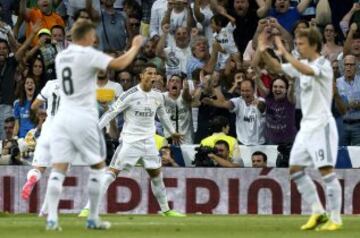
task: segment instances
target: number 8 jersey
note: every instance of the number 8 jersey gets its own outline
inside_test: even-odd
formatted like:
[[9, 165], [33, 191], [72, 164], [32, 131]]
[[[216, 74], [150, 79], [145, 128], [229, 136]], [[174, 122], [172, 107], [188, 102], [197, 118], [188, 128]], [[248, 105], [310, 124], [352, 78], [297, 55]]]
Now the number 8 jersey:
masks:
[[59, 109], [59, 113], [64, 110], [68, 111], [72, 109], [77, 111], [93, 113], [98, 116], [96, 97], [96, 88], [97, 70], [106, 70], [106, 69], [112, 59], [113, 58], [91, 47], [85, 47], [73, 44], [71, 44], [67, 49], [59, 53], [56, 58], [56, 66], [57, 76], [61, 90], [60, 96], [62, 101]]

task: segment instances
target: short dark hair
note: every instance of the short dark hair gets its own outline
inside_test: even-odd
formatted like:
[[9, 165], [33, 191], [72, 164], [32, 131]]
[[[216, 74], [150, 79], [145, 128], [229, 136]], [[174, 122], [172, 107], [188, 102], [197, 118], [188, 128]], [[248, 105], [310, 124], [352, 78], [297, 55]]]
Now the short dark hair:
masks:
[[252, 88], [255, 89], [255, 82], [253, 80], [246, 78], [242, 80], [240, 85], [240, 89], [242, 84], [242, 83], [247, 82], [249, 82], [250, 83]]
[[321, 34], [318, 30], [313, 27], [311, 27], [309, 28], [303, 29], [298, 32], [296, 36], [297, 37], [303, 37], [307, 38], [310, 46], [316, 46], [316, 50], [319, 54], [321, 52], [322, 48], [322, 38]]
[[265, 163], [266, 161], [267, 163], [267, 155], [264, 153], [260, 151], [255, 151], [252, 155], [251, 157], [261, 155], [259, 156], [263, 156], [262, 157]]
[[80, 19], [75, 22], [71, 30], [71, 34], [72, 38], [73, 41], [77, 41], [83, 39], [86, 34], [92, 30], [94, 30], [96, 29], [96, 25], [92, 22], [88, 20], [86, 20]]
[[215, 146], [218, 145], [224, 145], [227, 149], [229, 152], [229, 148], [230, 148], [228, 143], [224, 140], [218, 140], [217, 142], [216, 140]]
[[142, 65], [141, 73], [144, 73], [147, 68], [153, 68], [157, 69], [157, 67], [154, 63], [148, 62]]
[[229, 22], [228, 18], [227, 18], [224, 16], [220, 14], [216, 14], [211, 17], [211, 21], [214, 21], [216, 25], [220, 26], [222, 28], [226, 27], [226, 26]]
[[76, 10], [73, 17], [74, 21], [77, 21], [79, 19], [81, 12], [86, 12], [89, 16], [90, 18], [90, 15], [85, 8], [81, 8], [81, 9]]
[[159, 151], [161, 152], [161, 150], [166, 149], [170, 151], [170, 156], [171, 158], [175, 158], [174, 154], [170, 146], [169, 145], [165, 145], [161, 147]]
[[64, 35], [64, 38], [66, 34], [65, 29], [63, 26], [59, 25], [54, 25], [53, 27], [52, 25], [50, 32], [51, 32], [51, 34], [54, 29], [58, 29], [62, 30], [62, 31]]
[[230, 125], [229, 120], [227, 117], [221, 116], [216, 116], [210, 123], [212, 130], [213, 134], [215, 132], [222, 132], [222, 129], [225, 127]]
[[15, 117], [11, 116], [9, 117], [7, 117], [4, 121], [4, 123], [16, 122], [14, 121], [16, 120]]

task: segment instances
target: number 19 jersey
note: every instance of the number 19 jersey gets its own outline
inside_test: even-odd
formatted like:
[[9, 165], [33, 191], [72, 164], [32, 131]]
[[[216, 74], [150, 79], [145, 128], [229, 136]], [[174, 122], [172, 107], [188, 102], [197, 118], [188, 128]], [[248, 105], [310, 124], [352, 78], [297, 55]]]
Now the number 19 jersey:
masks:
[[56, 65], [57, 77], [59, 80], [61, 91], [61, 104], [59, 108], [59, 112], [65, 110], [88, 111], [97, 115], [96, 92], [96, 87], [97, 71], [106, 69], [112, 59], [113, 58], [91, 47], [84, 47], [79, 45], [71, 44], [67, 49], [59, 53], [56, 58]]

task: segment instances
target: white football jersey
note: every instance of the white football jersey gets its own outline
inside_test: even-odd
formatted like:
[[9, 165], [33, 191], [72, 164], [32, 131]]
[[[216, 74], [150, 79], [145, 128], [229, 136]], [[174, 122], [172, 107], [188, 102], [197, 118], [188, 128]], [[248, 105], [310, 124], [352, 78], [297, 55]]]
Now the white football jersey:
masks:
[[[265, 127], [265, 113], [260, 112], [257, 106], [252, 104], [247, 105], [245, 101], [242, 97], [238, 97], [230, 99], [234, 107], [231, 111], [235, 113], [236, 117], [236, 130], [237, 138], [240, 143], [244, 145], [259, 145], [265, 143], [264, 131]], [[261, 98], [257, 98], [260, 102], [265, 100]]]
[[[164, 97], [164, 103], [166, 111], [170, 118], [172, 124], [178, 133], [184, 135], [184, 144], [193, 144], [193, 130], [192, 113], [191, 104], [185, 102], [182, 96], [182, 91], [179, 97], [175, 100], [170, 97], [168, 92], [163, 93]], [[165, 137], [170, 137], [171, 133], [165, 129], [164, 132]]]
[[175, 131], [165, 110], [164, 103], [164, 97], [160, 92], [153, 90], [146, 92], [141, 89], [140, 85], [136, 86], [131, 88], [122, 94], [120, 96], [105, 114], [100, 118], [99, 126], [102, 130], [117, 114], [123, 112], [124, 118], [124, 125], [121, 134], [122, 141], [129, 143], [154, 137], [155, 132], [155, 116], [157, 114], [162, 124], [172, 135]]
[[231, 54], [239, 52], [238, 51], [238, 50], [233, 37], [233, 31], [235, 30], [236, 26], [229, 22], [227, 26], [221, 29], [219, 33], [214, 33], [214, 38], [221, 46], [225, 51], [225, 53], [219, 52], [217, 63], [218, 70], [219, 69], [223, 69], [225, 66], [226, 62], [230, 56]]
[[287, 74], [292, 77], [300, 78], [301, 96], [301, 108], [303, 116], [301, 122], [301, 130], [310, 132], [314, 130], [323, 128], [329, 121], [332, 116], [331, 109], [332, 97], [333, 71], [330, 62], [323, 57], [320, 57], [310, 63], [308, 60], [301, 60], [301, 62], [311, 67], [315, 73], [315, 76], [306, 76], [297, 71], [290, 63], [282, 64], [282, 70]]
[[59, 114], [63, 111], [67, 114], [70, 109], [81, 113], [88, 112], [94, 114], [94, 116], [98, 116], [96, 96], [96, 83], [98, 70], [106, 70], [107, 67], [112, 59], [113, 58], [91, 47], [84, 47], [79, 45], [71, 44], [67, 49], [59, 53], [56, 58], [56, 66], [57, 76], [61, 90], [60, 96], [62, 101], [59, 108]]
[[60, 87], [57, 79], [48, 81], [36, 98], [38, 99], [46, 102], [47, 107], [46, 111], [47, 115], [47, 120], [52, 120], [56, 113], [58, 109], [60, 101]]
[[47, 113], [47, 117], [43, 125], [42, 126], [42, 133], [49, 127], [54, 117], [58, 110], [60, 102], [60, 87], [57, 79], [48, 81], [36, 98], [42, 101], [45, 101], [47, 106], [46, 113]]

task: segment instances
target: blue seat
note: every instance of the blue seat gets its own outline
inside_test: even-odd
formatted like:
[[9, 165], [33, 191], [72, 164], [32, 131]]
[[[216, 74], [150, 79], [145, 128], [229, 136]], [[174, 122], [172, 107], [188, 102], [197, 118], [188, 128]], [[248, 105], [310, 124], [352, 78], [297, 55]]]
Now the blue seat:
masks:
[[348, 150], [346, 146], [339, 146], [338, 151], [337, 161], [335, 167], [341, 169], [352, 168], [352, 165]]

